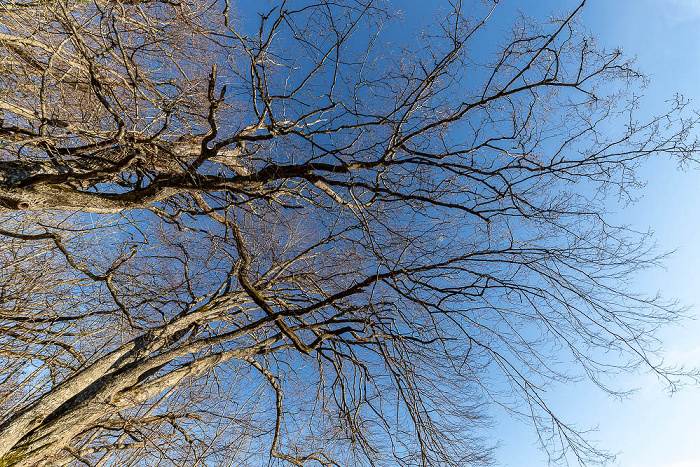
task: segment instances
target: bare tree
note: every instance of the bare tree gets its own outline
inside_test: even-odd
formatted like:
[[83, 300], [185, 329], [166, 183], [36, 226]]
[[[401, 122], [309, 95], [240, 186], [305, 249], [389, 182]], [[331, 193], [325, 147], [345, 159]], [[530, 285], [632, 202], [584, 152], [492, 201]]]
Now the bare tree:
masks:
[[673, 308], [653, 298], [635, 295], [625, 287], [631, 271], [654, 264], [641, 234], [607, 222], [601, 196], [612, 191], [624, 197], [637, 183], [633, 169], [646, 158], [670, 155], [689, 161], [698, 147], [689, 137], [696, 120], [683, 118], [684, 100], [674, 99], [668, 113], [641, 123], [634, 91], [644, 79], [618, 51], [600, 50], [575, 19], [585, 0], [570, 15], [542, 24], [522, 18], [500, 45], [484, 43], [483, 33], [494, 6], [446, 3], [434, 22], [417, 35], [392, 37], [391, 5], [369, 0], [280, 2], [255, 18], [239, 12], [226, 0], [9, 0], [0, 5], [0, 184], [1, 224], [0, 345], [0, 466], [259, 465], [479, 465], [491, 462], [491, 446], [480, 430], [484, 404], [496, 404], [533, 421], [544, 447], [555, 456], [568, 451], [584, 462], [606, 458], [550, 410], [543, 394], [549, 383], [586, 375], [608, 390], [599, 376], [643, 366], [670, 380], [671, 375], [654, 356], [654, 329], [677, 316]]

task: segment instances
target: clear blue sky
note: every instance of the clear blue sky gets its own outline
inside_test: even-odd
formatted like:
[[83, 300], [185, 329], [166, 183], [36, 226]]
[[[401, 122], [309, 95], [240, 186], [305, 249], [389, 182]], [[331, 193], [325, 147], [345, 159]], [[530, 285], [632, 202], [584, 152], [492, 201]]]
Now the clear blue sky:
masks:
[[[652, 376], [644, 374], [622, 378], [618, 382], [622, 388], [641, 388], [633, 395], [620, 403], [588, 384], [570, 385], [556, 389], [550, 394], [555, 406], [565, 418], [583, 428], [599, 428], [589, 436], [601, 447], [619, 453], [616, 464], [622, 467], [700, 467], [700, 388], [687, 387], [670, 397], [664, 393], [664, 386]], [[668, 361], [695, 367], [700, 366], [700, 245], [697, 239], [700, 225], [700, 166], [680, 173], [675, 162], [660, 160], [645, 166], [643, 174], [648, 183], [639, 202], [633, 206], [609, 204], [615, 221], [631, 223], [641, 230], [652, 228], [660, 250], [677, 250], [666, 262], [666, 269], [646, 272], [638, 278], [636, 287], [651, 294], [660, 291], [664, 296], [677, 299], [689, 306], [697, 321], [664, 330], [662, 337]], [[700, 109], [700, 0], [589, 0], [582, 14], [583, 23], [599, 36], [599, 44], [609, 47], [620, 46], [627, 55], [636, 56], [638, 66], [651, 77], [651, 83], [645, 91], [647, 108], [650, 113], [661, 113], [665, 100], [678, 92], [693, 100], [695, 108]], [[535, 436], [527, 426], [499, 416], [493, 433], [503, 439], [497, 460], [510, 467], [538, 467], [547, 465], [546, 457], [535, 449]], [[574, 7], [579, 1], [563, 0], [502, 0], [500, 6], [504, 18], [516, 7], [528, 15], [541, 16], [550, 11], [564, 12]]]
[[[619, 377], [614, 385], [622, 389], [639, 388], [633, 395], [622, 401], [610, 397], [589, 383], [554, 388], [550, 393], [550, 402], [564, 420], [582, 429], [597, 428], [588, 436], [601, 448], [618, 454], [615, 464], [624, 467], [700, 467], [700, 388], [685, 387], [671, 397], [665, 390], [665, 386], [652, 375], [641, 374]], [[654, 295], [658, 291], [665, 297], [678, 299], [682, 305], [691, 306], [690, 313], [697, 321], [666, 329], [662, 333], [667, 362], [692, 367], [700, 367], [700, 246], [697, 240], [700, 223], [700, 164], [680, 172], [675, 161], [664, 159], [649, 162], [641, 172], [648, 183], [639, 202], [631, 206], [609, 202], [613, 221], [631, 224], [641, 231], [653, 230], [659, 251], [676, 251], [665, 263], [667, 268], [646, 272], [637, 278], [635, 289]], [[700, 0], [588, 0], [580, 18], [585, 26], [598, 36], [599, 44], [607, 48], [620, 47], [626, 55], [637, 58], [637, 66], [652, 79], [645, 91], [644, 110], [650, 114], [663, 113], [666, 101], [678, 93], [693, 100], [693, 107], [700, 110]], [[510, 419], [507, 415], [494, 413], [496, 418], [491, 434], [501, 440], [496, 460], [502, 465], [512, 467], [543, 467], [547, 465], [547, 456], [536, 448], [536, 435], [528, 425]], [[551, 12], [560, 16], [571, 11], [579, 4], [579, 0], [502, 0], [490, 20], [494, 39], [504, 32], [517, 10], [529, 16], [547, 18]], [[393, 6], [404, 10], [404, 21], [408, 27], [417, 27], [421, 21], [429, 22], [434, 8], [440, 3], [417, 0], [393, 0]]]

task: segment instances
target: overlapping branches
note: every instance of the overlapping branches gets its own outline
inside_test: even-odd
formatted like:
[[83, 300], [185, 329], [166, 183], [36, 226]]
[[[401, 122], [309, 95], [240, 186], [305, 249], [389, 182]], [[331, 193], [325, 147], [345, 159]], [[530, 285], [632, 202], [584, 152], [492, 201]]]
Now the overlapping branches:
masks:
[[597, 193], [615, 189], [624, 194], [637, 184], [633, 169], [647, 157], [668, 154], [691, 161], [698, 145], [689, 137], [695, 121], [684, 116], [686, 103], [678, 97], [666, 114], [639, 123], [632, 91], [643, 78], [619, 52], [599, 50], [575, 22], [584, 1], [571, 14], [543, 25], [523, 18], [496, 51], [483, 42], [493, 9], [469, 10], [458, 2], [441, 12], [433, 27], [415, 36], [398, 34], [387, 4], [370, 1], [282, 2], [256, 17], [225, 2], [176, 1], [58, 0], [0, 5], [0, 206], [3, 212], [0, 364], [5, 372], [0, 384], [0, 465], [258, 465], [266, 460], [289, 465], [482, 465], [490, 462], [490, 449], [481, 436], [482, 403], [494, 402], [533, 421], [546, 448], [571, 450], [582, 461], [605, 457], [548, 409], [545, 385], [584, 374], [601, 384], [600, 375], [642, 365], [673, 381], [673, 374], [653, 358], [655, 327], [677, 317], [671, 306], [628, 292], [624, 282], [631, 272], [654, 264], [641, 236], [607, 222]]

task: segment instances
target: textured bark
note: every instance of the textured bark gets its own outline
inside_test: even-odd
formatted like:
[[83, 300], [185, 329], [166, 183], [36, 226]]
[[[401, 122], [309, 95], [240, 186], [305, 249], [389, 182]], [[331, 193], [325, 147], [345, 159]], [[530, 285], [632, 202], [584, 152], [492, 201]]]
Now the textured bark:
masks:
[[188, 0], [44, 0], [0, 3], [0, 467], [188, 465], [405, 466], [457, 467], [489, 465], [491, 451], [480, 435], [483, 404], [500, 405], [529, 417], [545, 447], [587, 461], [606, 457], [550, 409], [544, 388], [552, 381], [567, 381], [573, 366], [598, 383], [607, 370], [643, 366], [670, 380], [672, 373], [655, 360], [654, 333], [660, 323], [677, 319], [675, 307], [628, 291], [629, 273], [654, 264], [637, 232], [609, 223], [600, 194], [614, 191], [624, 196], [638, 184], [633, 171], [646, 158], [666, 154], [693, 161], [699, 145], [689, 137], [699, 117], [687, 118], [683, 99], [673, 102], [667, 114], [639, 123], [634, 85], [644, 77], [617, 51], [598, 50], [575, 22], [584, 1], [570, 14], [543, 25], [522, 20], [492, 55], [481, 39], [494, 6], [465, 9], [460, 2], [445, 2], [434, 24], [411, 39], [387, 36], [383, 26], [395, 16], [384, 1], [279, 1], [257, 15], [237, 21], [233, 2]]

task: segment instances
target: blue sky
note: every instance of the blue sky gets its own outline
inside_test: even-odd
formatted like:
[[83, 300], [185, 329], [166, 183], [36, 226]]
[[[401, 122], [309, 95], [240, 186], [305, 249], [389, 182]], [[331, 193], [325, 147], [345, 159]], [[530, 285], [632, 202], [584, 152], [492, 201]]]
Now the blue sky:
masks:
[[[663, 383], [650, 373], [619, 377], [613, 385], [623, 389], [638, 389], [629, 398], [619, 400], [605, 394], [590, 383], [570, 384], [552, 389], [549, 395], [552, 406], [563, 419], [582, 429], [596, 429], [587, 436], [602, 449], [618, 454], [614, 464], [623, 467], [700, 467], [700, 387], [685, 387], [670, 396]], [[614, 199], [607, 203], [614, 222], [631, 224], [641, 231], [652, 229], [659, 251], [675, 251], [665, 262], [665, 268], [645, 272], [636, 279], [635, 289], [654, 295], [657, 291], [690, 307], [689, 314], [696, 319], [661, 331], [666, 362], [690, 367], [700, 367], [700, 288], [699, 284], [700, 244], [697, 239], [700, 228], [700, 163], [680, 172], [676, 161], [660, 158], [649, 162], [642, 170], [642, 176], [648, 183], [635, 205], [617, 204]], [[648, 115], [663, 113], [666, 101], [679, 93], [692, 100], [694, 108], [700, 109], [700, 0], [589, 0], [580, 16], [582, 23], [598, 37], [599, 45], [609, 48], [620, 47], [627, 56], [636, 57], [637, 65], [650, 79], [645, 95], [643, 109]], [[547, 465], [547, 456], [536, 448], [536, 433], [526, 424], [512, 420], [507, 415], [495, 413], [495, 422], [491, 433], [501, 441], [497, 459], [501, 465], [512, 467], [542, 467]], [[559, 16], [571, 11], [579, 4], [579, 0], [502, 0], [490, 20], [494, 40], [498, 39], [518, 10], [527, 15], [546, 19], [552, 12]], [[436, 1], [429, 5], [418, 0], [393, 1], [394, 6], [403, 9], [406, 26], [413, 27], [424, 21], [429, 23]]]
[[[552, 406], [563, 419], [582, 429], [597, 429], [587, 436], [602, 449], [619, 454], [614, 464], [623, 467], [700, 467], [700, 388], [685, 387], [670, 397], [663, 383], [650, 373], [618, 377], [613, 386], [638, 391], [622, 401], [605, 394], [590, 383], [570, 384], [553, 388], [548, 396]], [[652, 229], [659, 251], [676, 251], [665, 262], [666, 268], [645, 272], [636, 279], [635, 289], [653, 295], [658, 291], [665, 297], [678, 299], [681, 304], [691, 307], [689, 314], [698, 318], [661, 332], [667, 362], [690, 367], [700, 367], [700, 292], [698, 268], [700, 261], [700, 244], [697, 240], [700, 223], [700, 164], [679, 172], [676, 161], [658, 157], [642, 168], [642, 177], [648, 183], [635, 205], [619, 204], [613, 199], [607, 203], [614, 222], [631, 224], [641, 231]], [[679, 93], [693, 100], [693, 107], [700, 109], [700, 0], [588, 0], [580, 18], [585, 26], [598, 36], [599, 45], [609, 48], [620, 47], [626, 55], [637, 58], [637, 66], [652, 80], [644, 92], [643, 110], [650, 115], [664, 112], [667, 100]], [[511, 420], [508, 415], [495, 412], [495, 422], [491, 432], [500, 442], [497, 459], [501, 465], [512, 467], [543, 467], [547, 465], [547, 456], [536, 448], [536, 434], [527, 424]], [[561, 17], [579, 5], [579, 0], [502, 0], [490, 20], [489, 34], [499, 40], [518, 10], [527, 15], [546, 19], [552, 12]], [[419, 0], [394, 0], [393, 6], [404, 10], [404, 22], [410, 29], [432, 19], [432, 11], [440, 2], [427, 2]]]
[[[623, 389], [639, 388], [636, 393], [622, 401], [610, 397], [589, 383], [553, 387], [548, 400], [563, 419], [583, 429], [598, 428], [587, 436], [601, 448], [619, 453], [616, 464], [622, 467], [700, 467], [700, 388], [686, 387], [670, 398], [663, 383], [649, 373], [619, 377], [614, 385]], [[700, 164], [680, 172], [675, 161], [659, 158], [643, 167], [642, 176], [648, 183], [636, 205], [617, 204], [614, 199], [607, 203], [614, 222], [631, 224], [641, 231], [654, 230], [659, 251], [676, 251], [667, 261], [665, 269], [644, 272], [636, 280], [636, 289], [653, 295], [658, 291], [668, 298], [677, 298], [681, 304], [693, 307], [689, 312], [698, 319], [663, 331], [660, 336], [664, 343], [667, 362], [700, 368], [700, 289], [698, 282], [700, 210], [696, 208], [700, 199]], [[644, 109], [649, 115], [665, 112], [665, 101], [680, 93], [694, 101], [693, 106], [700, 109], [700, 0], [589, 0], [580, 17], [583, 24], [599, 37], [599, 44], [607, 48], [621, 47], [628, 56], [636, 57], [638, 67], [652, 79], [645, 90]], [[536, 449], [536, 435], [529, 425], [511, 420], [507, 415], [494, 413], [495, 423], [491, 433], [501, 441], [497, 459], [501, 465], [513, 467], [542, 467], [547, 465], [547, 456]], [[490, 20], [490, 33], [494, 40], [500, 39], [518, 9], [527, 15], [546, 19], [551, 12], [561, 16], [575, 8], [580, 0], [502, 0]], [[443, 0], [393, 0], [392, 6], [404, 10], [403, 19], [409, 30], [431, 21], [434, 10]], [[245, 11], [257, 2], [241, 1], [238, 6]]]
[[[653, 375], [641, 374], [620, 378], [617, 383], [624, 388], [639, 388], [637, 392], [623, 401], [615, 400], [588, 384], [569, 385], [554, 389], [550, 395], [555, 407], [564, 418], [582, 428], [598, 428], [588, 436], [601, 447], [619, 453], [616, 464], [623, 467], [700, 467], [700, 388], [686, 387], [671, 397], [664, 390], [664, 386]], [[700, 244], [696, 241], [700, 223], [700, 211], [697, 207], [700, 199], [700, 166], [681, 172], [673, 161], [657, 160], [647, 165], [642, 172], [648, 183], [639, 202], [632, 206], [618, 205], [613, 200], [608, 203], [616, 221], [630, 223], [642, 230], [649, 228], [654, 231], [659, 250], [676, 252], [665, 262], [665, 269], [646, 272], [637, 279], [637, 289], [653, 294], [658, 290], [666, 297], [679, 299], [682, 304], [691, 306], [690, 314], [696, 317], [696, 321], [664, 330], [662, 334], [667, 361], [692, 367], [700, 365], [700, 289], [698, 285], [698, 265], [700, 261]], [[652, 79], [645, 93], [645, 107], [649, 113], [661, 113], [665, 101], [678, 92], [693, 100], [694, 107], [700, 108], [700, 0], [589, 0], [581, 16], [583, 23], [599, 37], [599, 44], [609, 47], [620, 46], [627, 55], [636, 56], [638, 66]], [[546, 456], [535, 449], [535, 436], [527, 426], [498, 415], [494, 433], [502, 439], [498, 460], [511, 467], [537, 467], [547, 465]], [[550, 11], [566, 12], [579, 2], [566, 0], [501, 0], [501, 15], [506, 18], [516, 7], [528, 15], [541, 16]]]

